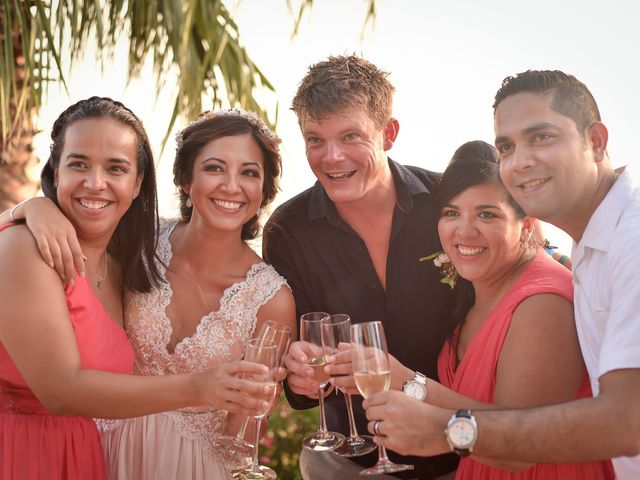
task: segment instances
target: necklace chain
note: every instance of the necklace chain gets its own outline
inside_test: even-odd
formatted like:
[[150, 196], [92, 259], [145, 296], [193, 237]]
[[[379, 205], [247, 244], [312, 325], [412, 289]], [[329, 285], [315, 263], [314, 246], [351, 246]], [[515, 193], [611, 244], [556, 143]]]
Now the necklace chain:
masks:
[[[96, 286], [99, 290], [101, 290], [103, 286], [107, 276], [108, 272], [108, 255], [106, 251], [105, 250], [104, 257], [104, 265], [103, 272], [104, 272], [102, 276], [98, 276], [95, 280]], [[91, 268], [87, 260], [87, 266], [90, 271], [95, 274], [95, 273]]]
[[171, 271], [186, 279], [195, 286], [199, 294], [201, 301], [207, 310], [207, 312], [213, 311], [213, 309], [207, 300], [205, 295], [203, 291], [200, 286], [199, 282], [196, 281], [189, 275], [184, 271], [182, 271], [174, 267]]

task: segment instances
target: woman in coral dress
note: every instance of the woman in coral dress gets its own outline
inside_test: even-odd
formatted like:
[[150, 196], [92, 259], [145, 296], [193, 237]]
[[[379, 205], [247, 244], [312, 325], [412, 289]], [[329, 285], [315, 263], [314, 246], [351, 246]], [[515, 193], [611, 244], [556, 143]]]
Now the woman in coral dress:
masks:
[[[438, 232], [446, 256], [441, 256], [428, 268], [439, 268], [443, 274], [443, 289], [456, 282], [459, 295], [458, 314], [461, 322], [444, 346], [437, 361], [440, 383], [427, 378], [425, 402], [450, 409], [470, 409], [523, 408], [561, 402], [592, 395], [579, 346], [573, 318], [571, 273], [540, 250], [531, 235], [535, 220], [527, 216], [508, 194], [498, 177], [498, 157], [495, 148], [483, 142], [468, 142], [459, 148], [441, 178], [434, 195], [434, 206], [440, 213]], [[455, 479], [474, 480], [596, 480], [615, 478], [610, 461], [569, 464], [529, 464], [483, 458], [472, 455], [461, 458]], [[396, 393], [367, 400], [367, 417], [380, 419], [379, 432], [392, 441], [404, 422], [415, 422], [414, 399]], [[415, 374], [394, 361], [392, 384], [398, 389]], [[386, 420], [386, 415], [400, 408], [405, 420]], [[458, 275], [472, 283], [457, 279]]]
[[[254, 113], [231, 109], [207, 112], [179, 133], [174, 168], [174, 183], [179, 187], [181, 219], [161, 221], [156, 254], [156, 266], [164, 282], [147, 292], [128, 292], [125, 303], [125, 329], [135, 351], [135, 373], [151, 377], [196, 372], [241, 358], [243, 347], [265, 320], [271, 319], [289, 325], [295, 335], [295, 308], [292, 295], [284, 279], [258, 257], [246, 242], [258, 235], [260, 209], [268, 206], [276, 194], [281, 161], [278, 149], [279, 140]], [[122, 480], [205, 479], [227, 478], [228, 472], [217, 445], [220, 435], [235, 434], [244, 416], [229, 415], [225, 409], [189, 408], [124, 420], [99, 422], [109, 478]], [[46, 227], [55, 213], [38, 200], [20, 212], [31, 222]]]
[[0, 479], [104, 479], [105, 472], [99, 434], [91, 417], [120, 418], [197, 405], [208, 405], [245, 414], [256, 412], [265, 405], [254, 397], [265, 389], [265, 384], [237, 378], [237, 373], [265, 373], [265, 367], [247, 362], [228, 363], [199, 373], [155, 377], [129, 376], [134, 356], [121, 327], [123, 315], [122, 290], [145, 292], [159, 281], [153, 262], [154, 233], [157, 220], [153, 159], [143, 127], [133, 113], [112, 99], [93, 97], [73, 105], [60, 116], [53, 126], [51, 155], [42, 175], [43, 190], [58, 206], [74, 228], [87, 261], [86, 277], [74, 276], [65, 288], [53, 268], [42, 260], [33, 237], [24, 225], [3, 226], [0, 236], [0, 306]]

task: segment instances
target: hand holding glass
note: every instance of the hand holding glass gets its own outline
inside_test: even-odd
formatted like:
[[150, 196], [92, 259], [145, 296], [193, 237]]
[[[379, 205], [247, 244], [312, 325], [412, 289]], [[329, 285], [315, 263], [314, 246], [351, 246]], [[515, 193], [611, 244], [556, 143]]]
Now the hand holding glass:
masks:
[[248, 480], [256, 480], [275, 479], [276, 475], [273, 470], [266, 468], [261, 470], [258, 461], [258, 450], [260, 427], [261, 421], [268, 411], [275, 399], [277, 388], [277, 383], [274, 377], [277, 365], [276, 360], [276, 345], [272, 342], [268, 342], [261, 339], [252, 339], [246, 344], [245, 348], [244, 359], [253, 362], [262, 364], [268, 367], [269, 371], [267, 380], [268, 388], [261, 398], [270, 404], [262, 411], [254, 417], [256, 423], [255, 428], [255, 441], [254, 445], [252, 466], [244, 472], [240, 473], [240, 478]]
[[[349, 315], [344, 314], [335, 314], [324, 320], [322, 324], [322, 341], [325, 348], [325, 354], [328, 356], [333, 355], [339, 352], [339, 343], [350, 343], [350, 328], [351, 324]], [[376, 445], [372, 437], [367, 435], [361, 436], [358, 434], [354, 419], [351, 395], [343, 391], [345, 398], [349, 421], [350, 435], [342, 444], [334, 450], [338, 454], [347, 457], [353, 457], [366, 454], [376, 449]]]
[[[386, 342], [382, 322], [366, 322], [351, 326], [352, 361], [354, 378], [357, 387], [361, 394], [366, 398], [371, 395], [389, 389], [391, 377]], [[386, 450], [383, 446], [379, 446], [378, 462], [373, 467], [361, 471], [360, 475], [376, 475], [414, 469], [413, 465], [396, 464], [389, 460]]]
[[302, 315], [300, 324], [301, 334], [301, 340], [305, 345], [305, 349], [309, 361], [308, 365], [314, 370], [314, 378], [318, 383], [319, 405], [320, 409], [319, 422], [319, 430], [315, 433], [304, 438], [303, 441], [303, 446], [314, 451], [325, 451], [332, 450], [341, 445], [344, 440], [344, 436], [340, 433], [327, 431], [324, 407], [324, 396], [325, 390], [329, 383], [329, 376], [324, 370], [326, 362], [325, 349], [322, 343], [322, 331], [321, 327], [323, 320], [328, 319], [329, 315], [323, 312], [313, 312]]
[[[221, 437], [217, 443], [221, 448], [226, 461], [233, 473], [235, 478], [242, 478], [242, 475], [250, 472], [253, 467], [255, 444], [252, 445], [244, 441], [246, 431], [250, 417], [246, 417], [240, 429], [235, 437]], [[263, 343], [274, 343], [276, 348], [276, 367], [283, 367], [284, 358], [291, 340], [291, 330], [287, 325], [269, 320], [264, 322], [257, 337], [258, 340]], [[269, 474], [274, 471], [265, 466], [259, 465], [257, 467], [261, 472]]]

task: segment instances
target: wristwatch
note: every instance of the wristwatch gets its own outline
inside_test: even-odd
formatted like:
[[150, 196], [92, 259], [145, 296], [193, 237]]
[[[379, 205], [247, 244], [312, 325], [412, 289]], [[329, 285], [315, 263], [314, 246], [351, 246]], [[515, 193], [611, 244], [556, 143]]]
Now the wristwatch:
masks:
[[407, 395], [420, 401], [423, 401], [426, 397], [427, 391], [426, 387], [426, 383], [427, 377], [420, 372], [416, 371], [414, 377], [408, 380], [404, 383], [402, 387], [402, 391]]
[[453, 451], [462, 457], [468, 456], [472, 452], [478, 436], [478, 431], [476, 419], [472, 414], [470, 410], [466, 410], [460, 409], [450, 419], [444, 432], [448, 443]]

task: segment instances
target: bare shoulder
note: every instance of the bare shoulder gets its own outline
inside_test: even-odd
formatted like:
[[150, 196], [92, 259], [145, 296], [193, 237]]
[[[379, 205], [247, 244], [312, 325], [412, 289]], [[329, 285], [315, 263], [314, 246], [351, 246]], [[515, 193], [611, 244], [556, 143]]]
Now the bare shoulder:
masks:
[[284, 283], [275, 294], [266, 304], [262, 306], [258, 312], [258, 316], [259, 324], [267, 320], [273, 320], [288, 325], [292, 330], [293, 336], [295, 336], [296, 328], [296, 311], [294, 298], [289, 287]]
[[559, 295], [551, 293], [541, 293], [529, 297], [522, 301], [514, 311], [512, 317], [511, 328], [531, 328], [536, 329], [549, 327], [550, 328], [559, 327], [562, 323], [574, 325], [573, 308], [573, 303], [567, 299]]
[[283, 285], [274, 295], [260, 310], [261, 313], [271, 313], [275, 315], [280, 316], [293, 313], [295, 316], [295, 301], [290, 289], [287, 285]]
[[7, 311], [14, 307], [23, 312], [34, 306], [33, 299], [37, 298], [41, 299], [43, 304], [50, 308], [54, 299], [64, 299], [64, 287], [55, 270], [47, 265], [40, 255], [35, 241], [31, 234], [25, 226], [18, 225], [0, 232], [0, 258], [2, 258], [2, 268], [0, 268], [0, 304], [5, 305]]
[[0, 232], [0, 255], [3, 259], [3, 267], [0, 271], [15, 268], [17, 265], [25, 268], [31, 267], [36, 268], [44, 268], [52, 270], [42, 259], [37, 247], [34, 237], [25, 225], [17, 225], [8, 228]]

